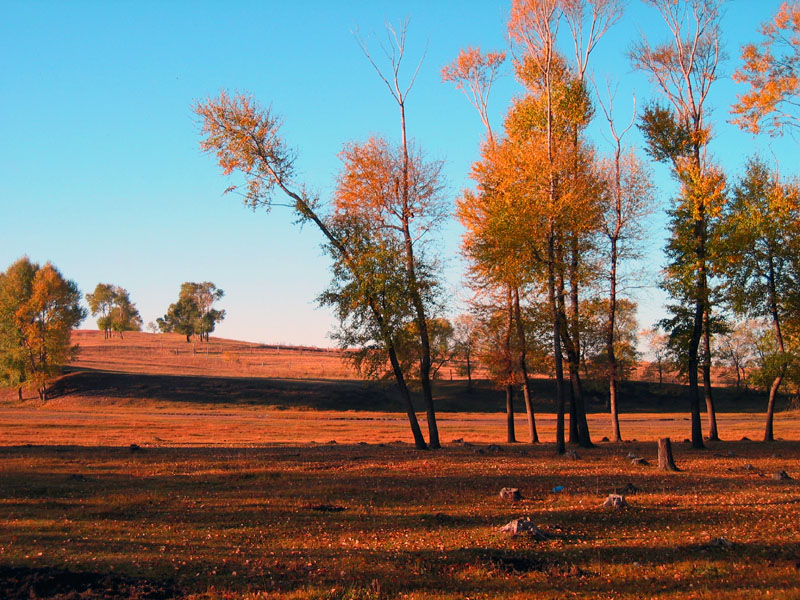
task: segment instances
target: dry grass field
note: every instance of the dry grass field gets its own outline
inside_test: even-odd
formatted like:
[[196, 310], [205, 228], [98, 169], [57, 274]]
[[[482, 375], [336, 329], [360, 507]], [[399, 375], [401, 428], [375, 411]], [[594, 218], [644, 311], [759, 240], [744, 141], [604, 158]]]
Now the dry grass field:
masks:
[[[537, 417], [544, 444], [497, 444], [506, 436], [499, 395], [483, 390], [466, 398], [462, 382], [442, 382], [436, 390], [446, 408], [440, 415], [443, 450], [415, 451], [389, 386], [359, 381], [335, 353], [268, 348], [217, 340], [194, 347], [176, 338], [135, 334], [106, 343], [94, 332], [78, 332], [81, 353], [46, 405], [29, 397], [19, 404], [12, 390], [0, 391], [0, 598], [258, 600], [314, 598], [320, 600], [551, 598], [800, 598], [800, 413], [783, 411], [776, 416], [776, 443], [757, 443], [763, 429], [759, 404], [720, 389], [719, 431], [725, 440], [695, 452], [682, 442], [690, 429], [682, 400], [669, 401], [678, 388], [660, 388], [656, 396], [632, 396], [629, 403], [642, 409], [623, 415], [624, 444], [601, 443], [570, 458], [553, 452], [554, 415], [544, 410]], [[671, 436], [680, 473], [665, 473], [655, 467], [656, 437]], [[547, 536], [508, 536], [498, 528], [517, 517], [529, 517]], [[618, 511], [601, 505], [609, 492], [626, 486], [627, 508]], [[589, 418], [595, 440], [608, 434], [607, 417], [599, 408]], [[508, 503], [497, 495], [502, 487], [519, 487], [523, 500]], [[644, 457], [650, 464], [632, 464], [629, 454]], [[546, 386], [536, 406], [547, 407]], [[774, 478], [782, 470], [792, 479]]]

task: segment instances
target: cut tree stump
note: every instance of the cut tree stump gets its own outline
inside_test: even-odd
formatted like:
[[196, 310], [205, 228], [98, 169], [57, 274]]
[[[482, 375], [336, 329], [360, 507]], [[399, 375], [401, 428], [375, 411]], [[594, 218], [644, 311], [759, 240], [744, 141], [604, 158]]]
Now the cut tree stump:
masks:
[[515, 536], [524, 534], [529, 536], [534, 539], [542, 541], [552, 539], [553, 535], [537, 527], [529, 517], [524, 517], [513, 520], [498, 530], [501, 532]]
[[658, 465], [661, 470], [672, 471], [679, 471], [674, 462], [672, 451], [670, 438], [660, 438], [658, 441]]
[[621, 510], [628, 507], [628, 504], [624, 496], [619, 494], [609, 494], [603, 505], [605, 507], [610, 507], [616, 510]]
[[522, 500], [522, 496], [518, 488], [506, 488], [501, 489], [499, 494], [501, 499], [507, 500], [512, 502]]

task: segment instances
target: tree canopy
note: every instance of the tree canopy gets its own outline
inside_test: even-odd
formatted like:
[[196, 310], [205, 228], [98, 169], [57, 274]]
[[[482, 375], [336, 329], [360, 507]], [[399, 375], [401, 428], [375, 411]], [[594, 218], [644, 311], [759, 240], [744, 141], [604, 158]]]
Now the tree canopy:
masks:
[[70, 333], [86, 316], [86, 310], [80, 306], [81, 295], [76, 283], [66, 279], [50, 262], [42, 266], [23, 257], [10, 266], [0, 277], [0, 377], [6, 384], [20, 388], [31, 387], [36, 389], [41, 400], [47, 400], [47, 382], [60, 372], [62, 367], [71, 357], [75, 349], [70, 340]]

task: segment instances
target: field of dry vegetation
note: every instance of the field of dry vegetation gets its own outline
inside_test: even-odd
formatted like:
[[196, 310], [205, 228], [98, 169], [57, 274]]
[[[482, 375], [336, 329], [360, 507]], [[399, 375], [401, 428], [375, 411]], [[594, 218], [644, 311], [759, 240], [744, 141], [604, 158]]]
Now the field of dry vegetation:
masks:
[[[462, 381], [440, 382], [442, 451], [414, 451], [404, 417], [396, 412], [391, 387], [360, 381], [335, 352], [270, 348], [216, 340], [195, 346], [170, 337], [131, 333], [105, 344], [94, 332], [78, 332], [82, 352], [45, 406], [29, 397], [19, 404], [12, 390], [0, 392], [0, 598], [192, 598], [196, 600], [306, 598], [334, 600], [506, 598], [800, 598], [800, 414], [783, 411], [776, 418], [777, 443], [756, 443], [763, 429], [757, 406], [721, 389], [720, 441], [699, 452], [682, 443], [690, 427], [682, 398], [673, 407], [662, 390], [663, 405], [646, 407], [644, 396], [630, 401], [643, 409], [623, 416], [624, 445], [599, 442], [597, 447], [559, 458], [553, 451], [554, 417], [545, 409], [538, 418], [544, 445], [497, 444], [506, 434], [500, 399], [485, 390], [466, 398]], [[679, 473], [665, 473], [656, 469], [656, 437], [672, 436]], [[529, 517], [546, 535], [509, 536], [498, 529], [518, 517]], [[607, 434], [607, 416], [598, 410], [589, 419], [596, 440]], [[629, 506], [619, 511], [602, 505], [605, 497], [623, 489]], [[519, 487], [523, 499], [511, 503], [498, 497], [501, 487]], [[539, 408], [548, 406], [543, 382]], [[644, 457], [649, 464], [633, 464], [631, 456]]]

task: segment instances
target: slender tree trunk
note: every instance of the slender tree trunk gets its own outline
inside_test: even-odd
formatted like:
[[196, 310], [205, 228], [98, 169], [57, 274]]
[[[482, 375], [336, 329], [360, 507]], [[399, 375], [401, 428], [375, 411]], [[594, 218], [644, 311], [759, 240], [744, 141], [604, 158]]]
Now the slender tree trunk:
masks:
[[527, 343], [524, 325], [521, 314], [519, 287], [514, 287], [514, 310], [516, 321], [517, 333], [518, 341], [520, 346], [519, 357], [519, 368], [523, 379], [522, 388], [528, 424], [530, 444], [539, 442], [535, 421], [535, 417], [532, 404], [532, 396], [528, 374], [526, 361], [527, 353]]
[[582, 385], [580, 375], [580, 361], [579, 348], [576, 344], [570, 325], [574, 325], [577, 295], [577, 281], [571, 278], [572, 282], [570, 293], [571, 307], [570, 324], [568, 322], [564, 305], [564, 285], [563, 276], [559, 273], [558, 282], [558, 298], [557, 303], [559, 311], [559, 321], [561, 328], [561, 339], [564, 345], [567, 355], [570, 380], [571, 404], [570, 409], [570, 442], [576, 441], [581, 447], [592, 447], [593, 445], [590, 438], [582, 392]]
[[473, 392], [473, 384], [471, 376], [471, 352], [467, 349], [466, 358], [466, 372], [468, 380], [468, 384], [467, 389], [469, 392]]
[[560, 333], [560, 323], [556, 298], [555, 279], [555, 261], [554, 234], [551, 227], [548, 243], [548, 299], [551, 309], [551, 313], [553, 333], [553, 347], [555, 372], [557, 420], [556, 427], [556, 452], [563, 455], [566, 451], [564, 419], [565, 405], [563, 377], [563, 366]]
[[513, 401], [514, 403], [514, 389], [512, 385], [508, 384], [506, 387], [506, 402], [507, 424], [507, 443], [516, 443], [515, 431], [514, 410]]
[[437, 449], [441, 447], [440, 443], [433, 399], [431, 379], [431, 354], [427, 320], [423, 301], [418, 287], [412, 238], [409, 223], [411, 216], [409, 205], [409, 159], [404, 102], [400, 100], [401, 125], [403, 160], [403, 180], [402, 185], [403, 221], [402, 225], [406, 258], [406, 269], [409, 280], [409, 291], [416, 314], [416, 319], [419, 332], [421, 351], [419, 366], [420, 378], [426, 409], [430, 448]]
[[405, 381], [400, 364], [395, 351], [394, 347], [390, 345], [388, 352], [390, 361], [401, 396], [405, 406], [416, 448], [419, 449], [427, 449], [427, 445], [420, 428], [409, 390]]
[[18, 400], [21, 401], [23, 400], [23, 391], [22, 387], [18, 387]]
[[511, 347], [511, 336], [513, 325], [513, 313], [512, 290], [510, 284], [506, 288], [507, 295], [506, 302], [506, 317], [507, 321], [506, 330], [504, 336], [504, 357], [506, 364], [506, 401], [507, 423], [507, 441], [510, 443], [516, 443], [515, 430], [513, 399], [514, 391], [512, 383], [513, 377], [513, 367]]
[[772, 256], [769, 257], [768, 287], [769, 293], [770, 311], [775, 332], [776, 342], [781, 359], [781, 362], [778, 374], [770, 386], [765, 428], [764, 441], [769, 442], [774, 441], [773, 428], [775, 403], [778, 391], [786, 372], [785, 349], [777, 303], [777, 293], [775, 287], [775, 271]]
[[703, 315], [703, 346], [704, 358], [702, 367], [703, 373], [705, 398], [709, 428], [708, 439], [711, 441], [719, 441], [716, 416], [715, 407], [712, 395], [711, 378], [711, 358], [710, 341], [709, 318], [707, 309]]
[[[609, 406], [612, 428], [612, 440], [617, 443], [622, 441], [619, 422], [617, 389], [618, 367], [615, 351], [615, 341], [617, 300], [616, 295], [617, 279], [618, 241], [621, 225], [621, 205], [620, 190], [617, 189], [616, 198], [616, 210], [617, 220], [614, 232], [611, 238], [610, 276], [608, 322], [606, 334], [606, 347], [608, 363], [609, 397]], [[618, 189], [620, 185], [619, 146], [616, 158], [616, 176]]]
[[569, 407], [569, 416], [568, 439], [569, 444], [579, 444], [578, 421], [574, 389], [572, 386], [572, 380], [570, 380], [569, 396], [570, 400]]
[[695, 222], [695, 253], [700, 265], [697, 277], [695, 300], [695, 311], [688, 355], [689, 385], [691, 417], [692, 447], [696, 449], [701, 449], [705, 448], [703, 440], [702, 428], [700, 416], [700, 398], [698, 382], [698, 350], [703, 328], [703, 314], [705, 310], [705, 294], [706, 290], [705, 269], [705, 231], [704, 220], [698, 218]]

